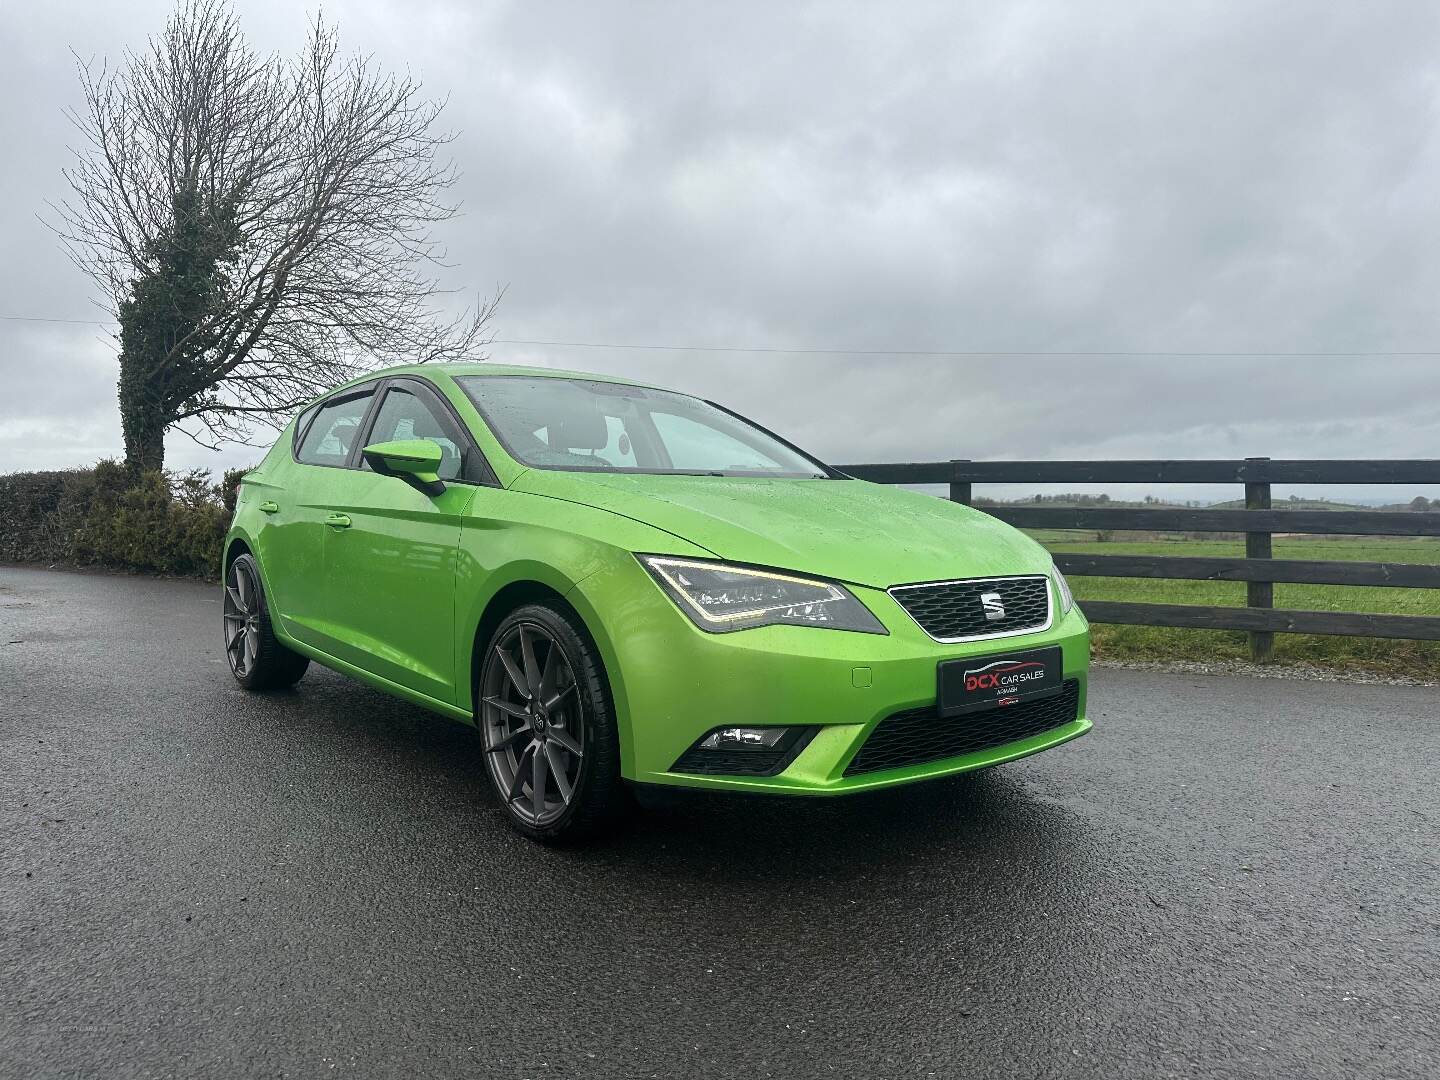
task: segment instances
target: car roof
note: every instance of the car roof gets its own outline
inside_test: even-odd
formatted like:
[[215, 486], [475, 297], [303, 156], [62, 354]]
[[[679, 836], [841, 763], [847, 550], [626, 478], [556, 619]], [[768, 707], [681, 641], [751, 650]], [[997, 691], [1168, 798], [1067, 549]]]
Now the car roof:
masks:
[[364, 374], [335, 389], [341, 389], [379, 378], [404, 374], [419, 375], [442, 373], [453, 377], [468, 376], [567, 378], [635, 386], [651, 389], [666, 389], [654, 385], [616, 376], [546, 367], [479, 362], [454, 362], [398, 365]]

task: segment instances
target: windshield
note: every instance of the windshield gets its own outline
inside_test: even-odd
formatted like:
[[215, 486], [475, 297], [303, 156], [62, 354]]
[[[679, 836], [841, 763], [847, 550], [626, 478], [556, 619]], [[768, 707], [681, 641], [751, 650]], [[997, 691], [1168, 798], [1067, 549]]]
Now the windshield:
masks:
[[828, 478], [825, 467], [738, 417], [698, 399], [666, 391], [598, 381], [549, 377], [463, 376], [456, 379], [513, 458], [527, 465], [545, 469], [806, 478]]

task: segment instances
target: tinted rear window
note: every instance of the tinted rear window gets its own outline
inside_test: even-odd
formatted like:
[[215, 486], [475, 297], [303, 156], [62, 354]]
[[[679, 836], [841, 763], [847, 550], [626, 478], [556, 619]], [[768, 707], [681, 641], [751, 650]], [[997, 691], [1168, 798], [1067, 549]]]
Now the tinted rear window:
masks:
[[345, 466], [374, 391], [368, 390], [360, 394], [322, 404], [305, 432], [295, 455], [300, 462], [319, 465]]

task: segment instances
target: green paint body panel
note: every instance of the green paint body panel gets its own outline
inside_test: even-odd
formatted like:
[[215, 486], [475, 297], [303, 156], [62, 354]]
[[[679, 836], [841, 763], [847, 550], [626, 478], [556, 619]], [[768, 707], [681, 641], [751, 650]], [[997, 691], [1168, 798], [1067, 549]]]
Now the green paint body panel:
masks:
[[[861, 481], [576, 472], [531, 469], [508, 455], [452, 376], [474, 374], [573, 375], [479, 364], [394, 368], [357, 382], [404, 374], [427, 381], [468, 429], [494, 476], [487, 483], [450, 482], [439, 496], [365, 469], [303, 464], [293, 457], [293, 422], [242, 485], [226, 552], [241, 542], [256, 555], [279, 636], [316, 661], [452, 719], [471, 722], [478, 629], [513, 597], [542, 591], [562, 597], [579, 614], [603, 658], [620, 726], [622, 773], [631, 780], [656, 784], [803, 795], [837, 794], [905, 783], [1011, 761], [1072, 739], [1089, 730], [1086, 709], [1089, 629], [1078, 608], [1057, 616], [1045, 632], [948, 645], [930, 639], [885, 590], [897, 584], [1052, 572], [1049, 553], [1024, 534], [967, 506]], [[961, 757], [846, 777], [843, 770], [877, 724], [895, 712], [934, 704], [938, 662], [1052, 646], [1063, 648], [1065, 677], [1081, 684], [1077, 720], [1035, 737]], [[788, 624], [721, 634], [705, 633], [665, 595], [635, 557], [639, 553], [726, 560], [843, 582], [886, 627], [885, 636]], [[717, 726], [818, 725], [819, 733], [780, 774], [768, 777], [686, 775], [668, 769], [698, 738]]]

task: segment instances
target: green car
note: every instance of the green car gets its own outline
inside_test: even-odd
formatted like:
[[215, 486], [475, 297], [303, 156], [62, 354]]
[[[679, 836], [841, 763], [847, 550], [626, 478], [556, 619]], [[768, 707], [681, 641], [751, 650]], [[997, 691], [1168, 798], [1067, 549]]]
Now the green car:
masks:
[[725, 407], [670, 391], [592, 375], [484, 364], [397, 367], [344, 385], [304, 409], [242, 484], [224, 553], [225, 652], [238, 682], [252, 691], [294, 685], [312, 660], [478, 730], [489, 782], [515, 828], [539, 840], [585, 835], [611, 820], [635, 784], [793, 795], [842, 795], [974, 770], [1047, 749], [1085, 733], [1089, 627], [1046, 550], [1017, 530], [962, 504], [851, 479]]

